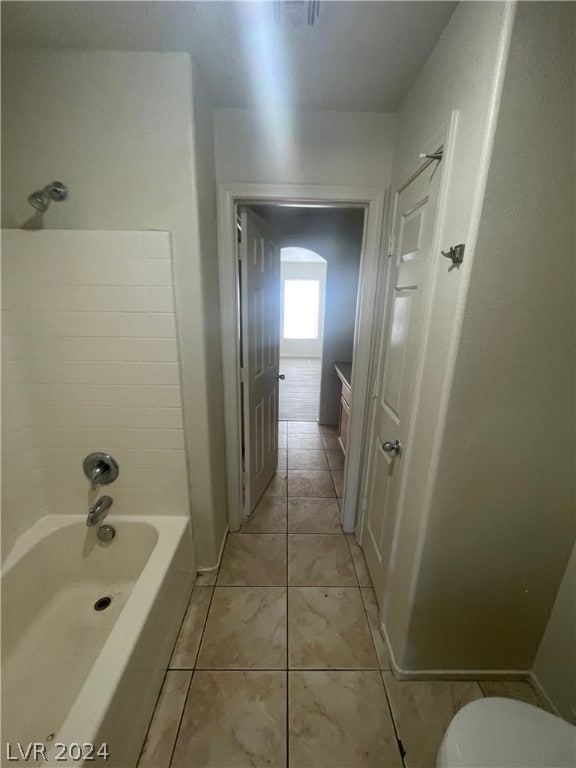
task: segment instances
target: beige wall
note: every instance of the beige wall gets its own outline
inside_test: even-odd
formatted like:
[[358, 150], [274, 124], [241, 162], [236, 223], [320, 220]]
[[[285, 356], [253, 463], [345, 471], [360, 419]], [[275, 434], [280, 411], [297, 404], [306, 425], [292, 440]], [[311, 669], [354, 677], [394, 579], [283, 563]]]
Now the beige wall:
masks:
[[[471, 260], [466, 256], [471, 272], [447, 414], [438, 453], [439, 463], [411, 607], [412, 613], [400, 659], [406, 669], [530, 670], [574, 541], [575, 305], [574, 213], [575, 207], [574, 5], [560, 3], [518, 3], [475, 251]], [[453, 22], [477, 14], [498, 16], [498, 10], [464, 5], [457, 10]]]
[[[121, 473], [114, 484], [98, 491], [113, 496], [112, 520], [115, 514], [190, 514], [176, 328], [170, 234], [160, 232], [46, 231], [4, 230], [2, 234], [3, 310], [3, 488], [2, 541], [5, 554], [17, 536], [44, 514], [85, 514], [96, 499], [81, 468], [84, 458], [93, 451], [110, 452], [119, 463]], [[23, 436], [13, 430], [15, 421], [25, 428]], [[37, 477], [41, 479], [39, 498], [29, 498], [38, 490]], [[26, 436], [29, 450], [22, 450], [21, 440]]]
[[204, 213], [211, 203], [198, 199], [193, 160], [193, 146], [203, 147], [198, 170], [204, 181], [211, 174], [208, 107], [196, 102], [193, 126], [192, 89], [190, 56], [182, 54], [65, 51], [3, 51], [2, 86], [3, 127], [2, 180], [2, 226], [19, 228], [32, 212], [26, 200], [28, 193], [54, 179], [62, 180], [71, 188], [68, 202], [52, 206], [46, 218], [48, 228], [73, 229], [164, 230], [172, 233], [186, 428], [193, 518], [200, 566], [214, 565], [222, 538], [225, 509], [222, 478], [217, 474], [223, 463], [214, 460], [222, 449], [222, 438], [218, 426], [211, 430], [207, 406], [219, 397], [217, 389], [207, 383], [217, 367], [217, 351], [207, 350], [207, 337], [213, 330], [205, 325], [204, 306], [213, 306], [214, 268], [210, 236], [199, 232], [200, 206]]
[[576, 723], [576, 549], [574, 547], [556, 597], [552, 611], [534, 663], [533, 673], [538, 683], [563, 717]]
[[218, 182], [309, 184], [386, 187], [389, 181], [393, 147], [395, 116], [388, 114], [300, 111], [292, 112], [284, 128], [286, 147], [286, 157], [270, 144], [268, 130], [272, 116], [253, 110], [229, 109], [216, 109], [215, 116], [216, 171]]

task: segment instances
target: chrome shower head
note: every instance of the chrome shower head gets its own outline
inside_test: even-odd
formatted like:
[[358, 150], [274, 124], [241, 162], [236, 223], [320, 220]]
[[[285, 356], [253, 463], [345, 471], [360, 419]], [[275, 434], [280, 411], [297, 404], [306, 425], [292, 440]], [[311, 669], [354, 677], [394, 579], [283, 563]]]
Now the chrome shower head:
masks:
[[59, 202], [64, 201], [68, 196], [68, 188], [61, 182], [53, 181], [42, 189], [36, 191], [29, 195], [28, 200], [31, 205], [39, 212], [45, 212], [49, 206], [51, 200]]

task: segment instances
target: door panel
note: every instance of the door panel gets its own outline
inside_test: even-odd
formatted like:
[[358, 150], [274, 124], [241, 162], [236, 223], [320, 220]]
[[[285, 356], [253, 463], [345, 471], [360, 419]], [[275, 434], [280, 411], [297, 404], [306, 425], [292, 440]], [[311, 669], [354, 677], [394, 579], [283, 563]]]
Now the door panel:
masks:
[[244, 440], [245, 514], [249, 514], [254, 508], [277, 469], [278, 455], [278, 394], [280, 299], [280, 252], [270, 236], [268, 224], [248, 209], [240, 209], [242, 234], [240, 248], [241, 270], [242, 357], [243, 365], [241, 372], [243, 388]]
[[[363, 542], [367, 563], [380, 605], [385, 592], [403, 470], [403, 458], [412, 411], [415, 377], [423, 333], [423, 313], [429, 270], [433, 257], [431, 250], [438, 197], [440, 170], [434, 162], [405, 187], [396, 192], [393, 225], [395, 247], [388, 273], [386, 310], [378, 355], [379, 365], [377, 376], [379, 397], [374, 410], [371, 433], [370, 458], [366, 514], [364, 523]], [[401, 450], [386, 452], [382, 444], [399, 442]]]

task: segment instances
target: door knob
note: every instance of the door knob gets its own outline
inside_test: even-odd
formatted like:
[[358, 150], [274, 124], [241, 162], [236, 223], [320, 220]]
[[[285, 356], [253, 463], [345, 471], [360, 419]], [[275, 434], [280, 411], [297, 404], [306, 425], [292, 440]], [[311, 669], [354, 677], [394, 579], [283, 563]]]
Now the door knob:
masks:
[[276, 373], [276, 378], [279, 380], [285, 380], [285, 374], [282, 374], [278, 373], [277, 375]]
[[402, 447], [399, 441], [397, 440], [393, 442], [389, 441], [384, 441], [381, 446], [383, 451], [387, 453], [394, 453], [399, 454]]

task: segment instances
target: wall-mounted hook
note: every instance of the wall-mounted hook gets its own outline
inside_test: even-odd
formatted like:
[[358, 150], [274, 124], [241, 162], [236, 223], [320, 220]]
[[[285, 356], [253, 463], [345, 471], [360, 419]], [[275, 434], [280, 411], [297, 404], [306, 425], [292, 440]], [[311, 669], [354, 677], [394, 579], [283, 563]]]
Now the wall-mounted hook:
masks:
[[443, 152], [444, 151], [440, 150], [439, 151], [432, 153], [420, 153], [419, 156], [420, 159], [425, 159], [436, 160], [440, 161], [443, 157]]
[[451, 246], [448, 252], [441, 251], [443, 256], [452, 260], [453, 265], [461, 264], [463, 261], [465, 246], [464, 244], [460, 244], [455, 246]]

